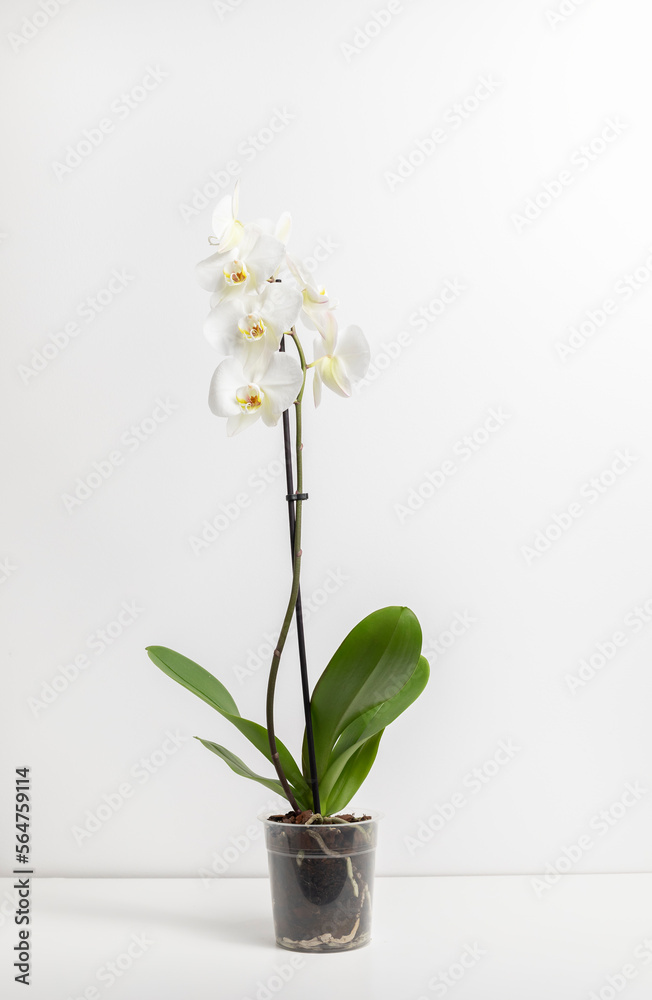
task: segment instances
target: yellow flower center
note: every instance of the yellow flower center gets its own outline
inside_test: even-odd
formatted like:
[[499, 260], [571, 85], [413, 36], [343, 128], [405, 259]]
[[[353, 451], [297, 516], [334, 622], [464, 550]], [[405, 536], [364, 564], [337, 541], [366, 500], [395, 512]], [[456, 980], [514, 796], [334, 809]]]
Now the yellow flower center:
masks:
[[248, 314], [239, 321], [238, 325], [240, 331], [247, 340], [252, 341], [256, 341], [264, 337], [266, 331], [266, 327], [262, 318], [254, 314]]
[[232, 285], [236, 285], [246, 281], [248, 274], [245, 264], [238, 260], [231, 260], [223, 269], [223, 271], [227, 284]]
[[262, 404], [262, 398], [264, 394], [257, 384], [249, 384], [239, 388], [236, 393], [236, 399], [243, 411], [248, 413], [257, 410]]

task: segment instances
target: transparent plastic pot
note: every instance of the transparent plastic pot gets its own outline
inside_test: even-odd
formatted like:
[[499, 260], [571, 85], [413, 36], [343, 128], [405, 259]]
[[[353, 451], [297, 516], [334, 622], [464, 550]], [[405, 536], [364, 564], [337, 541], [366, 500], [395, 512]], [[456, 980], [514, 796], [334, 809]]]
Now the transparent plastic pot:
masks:
[[276, 941], [281, 948], [304, 952], [329, 952], [351, 950], [365, 946], [371, 940], [372, 900], [378, 820], [382, 814], [372, 813], [370, 819], [349, 823], [309, 824], [288, 824], [270, 820], [267, 813], [258, 816], [264, 826], [269, 868]]

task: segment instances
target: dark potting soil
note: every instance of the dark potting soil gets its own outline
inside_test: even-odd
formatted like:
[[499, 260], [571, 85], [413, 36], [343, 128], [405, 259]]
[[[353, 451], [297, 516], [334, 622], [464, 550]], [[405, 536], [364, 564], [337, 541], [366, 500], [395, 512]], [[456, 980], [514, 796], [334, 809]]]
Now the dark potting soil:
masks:
[[[269, 817], [269, 821], [292, 824], [305, 824], [313, 815], [312, 810], [305, 810], [300, 812], [290, 811], [285, 814], [273, 815]], [[350, 823], [360, 822], [373, 818], [367, 814], [360, 817], [356, 817], [352, 814], [337, 814], [334, 818]], [[323, 821], [327, 823], [329, 818], [327, 818]]]

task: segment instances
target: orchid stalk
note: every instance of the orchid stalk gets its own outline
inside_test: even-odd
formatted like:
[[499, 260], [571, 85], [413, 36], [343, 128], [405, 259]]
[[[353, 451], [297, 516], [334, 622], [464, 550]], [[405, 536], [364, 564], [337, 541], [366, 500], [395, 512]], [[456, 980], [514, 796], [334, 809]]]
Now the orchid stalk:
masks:
[[[291, 333], [294, 338], [300, 358], [304, 380], [295, 401], [296, 421], [296, 446], [297, 492], [294, 529], [291, 534], [292, 546], [293, 571], [291, 592], [276, 648], [273, 653], [268, 682], [266, 701], [266, 716], [271, 758], [287, 797], [294, 810], [300, 811], [291, 791], [282, 767], [276, 744], [276, 738], [274, 726], [274, 696], [280, 662], [292, 619], [296, 611], [300, 590], [301, 559], [302, 555], [301, 542], [303, 502], [300, 496], [303, 484], [302, 465], [302, 436], [301, 405], [305, 386], [306, 360], [300, 343], [293, 326]], [[313, 805], [318, 813], [318, 777], [313, 773]], [[314, 745], [312, 751], [314, 756]]]
[[[209, 240], [216, 251], [196, 267], [200, 285], [212, 295], [204, 332], [211, 345], [228, 353], [215, 370], [209, 388], [209, 407], [215, 415], [226, 418], [227, 434], [232, 437], [260, 421], [271, 428], [283, 421], [292, 569], [292, 578], [287, 606], [271, 661], [266, 696], [266, 728], [242, 717], [232, 696], [216, 677], [190, 659], [164, 646], [148, 647], [149, 656], [162, 671], [202, 699], [235, 726], [274, 767], [275, 779], [254, 773], [237, 755], [209, 739], [199, 741], [237, 773], [285, 796], [295, 814], [307, 810], [327, 816], [346, 805], [373, 764], [384, 729], [419, 696], [428, 679], [428, 663], [421, 654], [421, 628], [410, 609], [395, 605], [371, 613], [353, 628], [328, 663], [310, 695], [305, 652], [300, 584], [302, 559], [303, 485], [302, 407], [308, 374], [312, 371], [315, 406], [320, 405], [323, 385], [338, 396], [351, 397], [356, 381], [364, 377], [370, 362], [369, 346], [361, 328], [352, 325], [339, 334], [334, 302], [300, 262], [286, 255], [291, 220], [286, 212], [275, 225], [267, 220], [244, 224], [239, 218], [239, 193], [237, 183], [232, 197], [221, 199], [213, 214], [213, 233]], [[305, 729], [300, 765], [276, 735], [274, 707], [278, 674], [292, 619], [296, 613]], [[296, 325], [299, 318], [314, 335], [313, 361], [308, 365]], [[295, 471], [292, 467], [289, 409], [295, 412]], [[294, 342], [297, 358], [285, 352], [285, 336]]]
[[[299, 587], [295, 609], [296, 618], [302, 692], [308, 756], [309, 774], [308, 781], [311, 788], [314, 813], [320, 814], [320, 800], [310, 702], [310, 695], [306, 656], [301, 591]], [[287, 495], [290, 499], [295, 494], [293, 479], [290, 427], [288, 411], [283, 413], [283, 424]], [[297, 494], [301, 494], [303, 487], [303, 448], [301, 410], [301, 401], [296, 406], [296, 440]], [[295, 501], [288, 499], [289, 528], [292, 558], [294, 558], [296, 523], [296, 514]], [[285, 350], [285, 342], [283, 338], [280, 347], [281, 352]], [[295, 328], [292, 329], [298, 345], [299, 343]], [[300, 503], [304, 502], [299, 498], [296, 502]]]

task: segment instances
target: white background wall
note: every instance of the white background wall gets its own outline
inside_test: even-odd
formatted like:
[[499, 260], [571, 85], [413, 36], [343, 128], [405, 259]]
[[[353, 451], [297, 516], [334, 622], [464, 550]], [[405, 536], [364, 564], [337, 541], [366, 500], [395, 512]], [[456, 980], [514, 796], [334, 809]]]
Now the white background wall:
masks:
[[[305, 418], [306, 506], [304, 594], [319, 603], [327, 577], [340, 583], [308, 622], [308, 654], [313, 680], [351, 625], [377, 606], [407, 603], [420, 617], [433, 674], [426, 694], [385, 735], [374, 770], [353, 805], [385, 811], [378, 869], [385, 873], [538, 873], [572, 855], [574, 871], [639, 871], [651, 864], [650, 673], [652, 630], [650, 419], [650, 290], [652, 274], [648, 9], [643, 0], [395, 2], [389, 23], [377, 32], [369, 18], [387, 4], [363, 2], [72, 1], [47, 18], [36, 3], [9, 1], [0, 10], [4, 144], [0, 249], [5, 289], [1, 386], [5, 483], [0, 535], [3, 666], [1, 843], [11, 844], [13, 768], [33, 768], [34, 861], [39, 875], [195, 875], [212, 867], [231, 876], [264, 872], [264, 851], [249, 829], [269, 799], [263, 788], [238, 778], [193, 740], [168, 741], [168, 732], [222, 741], [256, 767], [255, 752], [208, 707], [159, 673], [143, 652], [147, 644], [167, 644], [197, 659], [229, 685], [244, 715], [263, 720], [266, 669], [256, 669], [258, 650], [280, 623], [289, 585], [284, 484], [276, 464], [282, 433], [261, 426], [232, 441], [205, 403], [216, 356], [201, 335], [208, 298], [194, 281], [193, 264], [208, 253], [209, 215], [225, 170], [240, 176], [244, 218], [292, 211], [294, 253], [326, 256], [318, 275], [340, 301], [340, 320], [360, 323], [371, 341], [375, 375], [348, 401], [329, 396]], [[294, 649], [281, 670], [279, 731], [295, 750], [302, 731]], [[189, 539], [242, 492], [251, 502], [202, 552], [194, 553]], [[65, 497], [116, 449], [124, 460], [90, 497], [67, 511]], [[108, 117], [113, 131], [76, 165], [70, 149]], [[127, 114], [122, 95], [140, 84], [152, 66], [161, 83]], [[102, 648], [98, 640], [127, 602], [137, 608], [121, 635]], [[417, 508], [420, 486], [448, 460], [456, 472]], [[131, 429], [151, 417], [162, 398], [171, 412], [136, 447]], [[96, 312], [89, 305], [116, 271], [126, 274], [124, 287]], [[90, 835], [79, 835], [106, 797], [122, 806]], [[491, 763], [501, 741], [518, 748], [500, 768]], [[562, 532], [552, 520], [575, 503], [578, 514]], [[279, 109], [288, 121], [269, 142], [268, 124]], [[482, 429], [491, 409], [506, 414], [490, 433]], [[417, 147], [438, 128], [438, 140], [427, 157]], [[451, 303], [437, 304], [446, 286], [460, 289]], [[470, 434], [476, 445], [471, 457], [458, 442]], [[432, 302], [429, 322], [417, 323], [416, 313]], [[5, 847], [0, 863], [9, 872], [14, 858]]]

